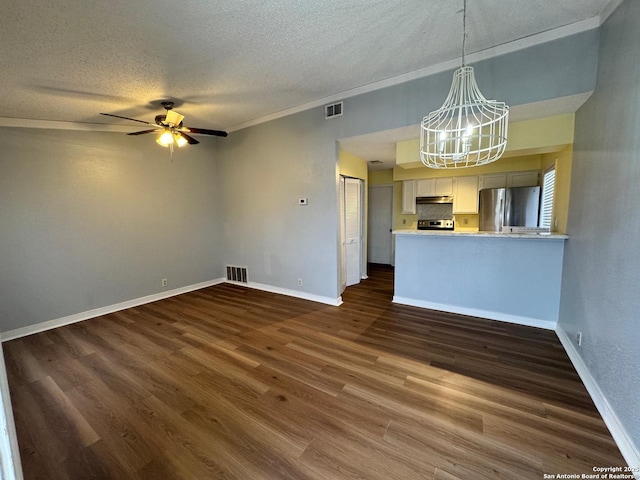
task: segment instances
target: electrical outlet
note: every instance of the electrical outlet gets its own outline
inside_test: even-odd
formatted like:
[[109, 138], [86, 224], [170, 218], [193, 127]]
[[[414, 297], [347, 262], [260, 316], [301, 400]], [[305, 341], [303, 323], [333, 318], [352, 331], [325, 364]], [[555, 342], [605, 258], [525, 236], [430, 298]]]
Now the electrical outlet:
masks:
[[577, 344], [578, 346], [582, 346], [583, 334], [580, 330], [577, 334], [576, 338]]
[[297, 284], [300, 288], [302, 285], [302, 279], [299, 278], [297, 281]]
[[168, 279], [165, 278], [161, 280], [162, 287], [167, 287], [168, 285]]

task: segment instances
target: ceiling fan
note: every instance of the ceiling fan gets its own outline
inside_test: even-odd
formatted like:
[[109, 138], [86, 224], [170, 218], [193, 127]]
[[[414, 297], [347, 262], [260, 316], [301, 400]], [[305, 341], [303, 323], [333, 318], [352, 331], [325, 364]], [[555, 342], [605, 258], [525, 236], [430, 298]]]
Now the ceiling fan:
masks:
[[102, 115], [109, 116], [151, 125], [153, 128], [141, 131], [129, 133], [128, 135], [139, 135], [156, 132], [161, 133], [156, 140], [159, 144], [165, 147], [170, 147], [172, 152], [174, 144], [181, 147], [187, 144], [195, 145], [201, 143], [188, 134], [198, 134], [225, 137], [228, 135], [225, 131], [188, 127], [183, 125], [184, 116], [173, 110], [174, 102], [170, 101], [164, 101], [160, 103], [166, 110], [166, 115], [157, 115], [155, 118], [155, 124], [145, 121], [117, 115], [106, 113], [99, 113]]

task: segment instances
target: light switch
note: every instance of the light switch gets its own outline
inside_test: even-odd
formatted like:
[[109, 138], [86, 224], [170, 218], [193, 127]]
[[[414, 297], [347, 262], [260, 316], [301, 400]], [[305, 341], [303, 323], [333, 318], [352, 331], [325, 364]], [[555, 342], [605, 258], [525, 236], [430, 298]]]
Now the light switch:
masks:
[[308, 198], [306, 197], [302, 197], [298, 199], [299, 205], [308, 205]]

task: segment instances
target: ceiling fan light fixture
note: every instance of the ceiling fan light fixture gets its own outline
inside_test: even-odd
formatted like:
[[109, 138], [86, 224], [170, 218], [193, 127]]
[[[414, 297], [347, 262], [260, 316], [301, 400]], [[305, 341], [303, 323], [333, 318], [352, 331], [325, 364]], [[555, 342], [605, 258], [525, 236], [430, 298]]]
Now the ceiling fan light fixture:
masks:
[[168, 146], [173, 144], [174, 142], [174, 137], [173, 135], [170, 131], [166, 130], [156, 139], [156, 142], [160, 145], [164, 147], [168, 147]]
[[128, 133], [128, 135], [140, 135], [152, 133], [157, 133], [156, 142], [163, 147], [168, 148], [173, 153], [174, 144], [179, 148], [188, 145], [196, 145], [201, 143], [188, 134], [209, 135], [223, 137], [227, 137], [227, 132], [219, 130], [215, 130], [182, 126], [184, 116], [172, 110], [175, 102], [169, 101], [160, 102], [167, 112], [166, 115], [157, 115], [155, 118], [155, 124], [142, 120], [108, 113], [99, 113], [103, 115], [145, 124], [154, 127], [146, 130]]
[[188, 144], [188, 141], [181, 135], [177, 133], [175, 133], [174, 136], [176, 145], [180, 148]]

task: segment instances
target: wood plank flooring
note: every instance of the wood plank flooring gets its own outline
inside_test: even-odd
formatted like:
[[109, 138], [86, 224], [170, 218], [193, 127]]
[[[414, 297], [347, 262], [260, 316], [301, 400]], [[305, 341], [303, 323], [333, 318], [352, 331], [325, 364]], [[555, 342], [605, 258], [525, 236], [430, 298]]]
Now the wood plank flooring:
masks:
[[370, 265], [370, 278], [344, 292], [344, 305], [335, 307], [224, 284], [8, 342], [4, 348], [25, 479], [224, 479], [413, 480], [542, 479], [544, 474], [590, 474], [594, 466], [624, 466], [622, 457], [553, 332], [392, 304], [393, 272], [389, 267]]

